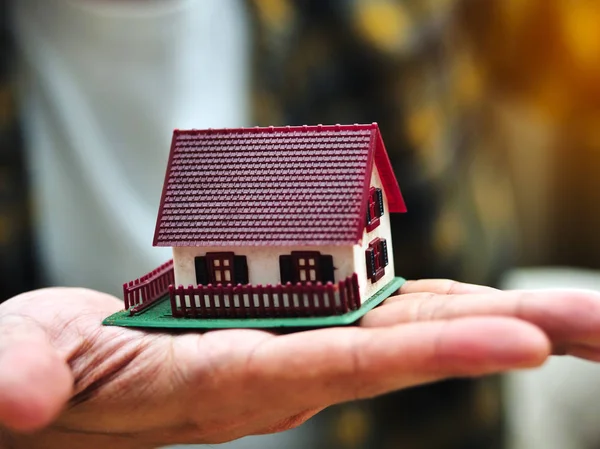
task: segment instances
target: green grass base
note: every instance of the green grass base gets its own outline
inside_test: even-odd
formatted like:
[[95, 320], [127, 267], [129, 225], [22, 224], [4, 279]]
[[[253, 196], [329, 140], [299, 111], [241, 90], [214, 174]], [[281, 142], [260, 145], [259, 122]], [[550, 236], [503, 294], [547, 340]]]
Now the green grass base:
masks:
[[113, 326], [148, 328], [193, 329], [263, 328], [300, 328], [340, 326], [349, 325], [356, 322], [371, 310], [397, 291], [404, 284], [405, 279], [397, 277], [362, 304], [359, 309], [342, 315], [320, 317], [256, 318], [174, 318], [171, 314], [171, 308], [168, 296], [161, 300], [151, 307], [137, 315], [132, 316], [126, 311], [117, 312], [104, 320], [103, 324]]

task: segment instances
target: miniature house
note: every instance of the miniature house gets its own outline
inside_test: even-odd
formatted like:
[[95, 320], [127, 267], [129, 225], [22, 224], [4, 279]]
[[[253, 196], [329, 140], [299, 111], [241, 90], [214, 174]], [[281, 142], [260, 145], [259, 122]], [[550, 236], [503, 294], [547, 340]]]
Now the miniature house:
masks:
[[[230, 325], [223, 318], [262, 318], [261, 327], [294, 325], [290, 317], [305, 317], [316, 324], [314, 317], [325, 317], [329, 325], [352, 321], [399, 288], [404, 279], [395, 277], [390, 226], [390, 213], [407, 211], [377, 124], [342, 126], [313, 126], [174, 131], [154, 238], [154, 245], [173, 248], [173, 259], [150, 273], [123, 286], [126, 316], [150, 313], [139, 322], [116, 316], [107, 318], [106, 323], [128, 326], [185, 327], [182, 320], [168, 321], [174, 318], [194, 318], [191, 327], [217, 327]], [[245, 324], [258, 325], [257, 321], [245, 320]], [[163, 306], [168, 298], [170, 311]]]
[[[377, 124], [343, 126], [313, 126], [174, 131], [153, 245], [173, 248], [174, 285], [171, 289], [173, 315], [183, 315], [192, 308], [194, 316], [211, 314], [211, 308], [252, 309], [249, 314], [257, 317], [264, 308], [253, 299], [255, 294], [266, 295], [267, 309], [271, 307], [321, 310], [320, 314], [335, 313], [340, 305], [339, 289], [345, 290], [357, 307], [394, 279], [389, 213], [407, 211]], [[284, 301], [282, 294], [287, 286], [301, 289]], [[209, 301], [219, 288], [221, 300]], [[309, 304], [306, 294], [316, 298], [317, 304]], [[244, 289], [234, 298], [236, 286]]]

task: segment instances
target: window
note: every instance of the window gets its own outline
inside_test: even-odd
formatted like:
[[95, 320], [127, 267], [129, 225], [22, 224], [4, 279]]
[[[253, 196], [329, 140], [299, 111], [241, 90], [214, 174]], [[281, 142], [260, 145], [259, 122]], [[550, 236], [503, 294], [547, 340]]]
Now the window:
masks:
[[380, 217], [383, 216], [384, 212], [383, 194], [381, 189], [372, 187], [369, 192], [369, 196], [367, 210], [367, 223], [366, 227], [368, 232], [372, 231], [379, 226], [380, 222]]
[[237, 256], [233, 253], [229, 252], [221, 253], [207, 253], [206, 256], [195, 258], [196, 279], [198, 285], [217, 284], [249, 284], [247, 261], [246, 256]]
[[317, 273], [318, 267], [319, 253], [301, 253], [292, 255], [294, 261], [297, 278], [299, 282], [317, 282], [318, 278]]
[[233, 277], [233, 253], [209, 253], [207, 256], [210, 283], [217, 284], [228, 284], [232, 283]]
[[370, 243], [368, 248], [365, 252], [366, 259], [367, 275], [373, 284], [374, 283], [381, 279], [385, 274], [385, 268], [388, 264], [387, 241], [384, 239], [377, 238]]
[[325, 283], [330, 282], [334, 282], [334, 274], [333, 257], [329, 255], [323, 255], [318, 252], [292, 252], [291, 255], [284, 255], [280, 256], [280, 273], [281, 283], [305, 283], [309, 282], [313, 283], [320, 282]]

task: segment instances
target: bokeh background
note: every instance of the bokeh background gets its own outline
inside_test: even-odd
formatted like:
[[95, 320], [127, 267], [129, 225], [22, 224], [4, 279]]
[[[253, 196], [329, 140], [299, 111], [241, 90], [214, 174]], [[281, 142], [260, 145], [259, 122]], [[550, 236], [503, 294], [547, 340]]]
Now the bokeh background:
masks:
[[[557, 286], [600, 289], [600, 0], [232, 0], [215, 8], [240, 8], [247, 28], [244, 62], [249, 70], [243, 123], [224, 122], [222, 126], [378, 122], [410, 212], [393, 220], [396, 272], [408, 278], [446, 277], [509, 288], [544, 288]], [[599, 369], [588, 364], [560, 358], [540, 370], [478, 380], [457, 380], [420, 388], [369, 401], [332, 408], [299, 429], [276, 437], [250, 438], [232, 444], [238, 448], [268, 447], [489, 449], [595, 449], [600, 447]], [[50, 16], [66, 30], [77, 15], [62, 20], [59, 13], [77, 0], [0, 0], [0, 300], [39, 286], [61, 284], [82, 285], [118, 293], [120, 283], [154, 268], [154, 260], [130, 260], [116, 276], [95, 248], [110, 248], [109, 234], [75, 243], [83, 249], [71, 262], [90, 267], [88, 276], [78, 278], [47, 263], [50, 259], [43, 229], [51, 225], [42, 210], [63, 205], [69, 198], [44, 196], [37, 190], [36, 148], [28, 148], [27, 117], [19, 91], [27, 88], [29, 73], [21, 42], [27, 34], [18, 27], [28, 12], [44, 25], [44, 8], [54, 11]], [[92, 97], [88, 106], [100, 109], [111, 104], [109, 97]], [[105, 32], [115, 33], [132, 25], [120, 17]], [[116, 211], [130, 206], [117, 197], [111, 202]], [[110, 0], [84, 0], [111, 9]], [[167, 140], [154, 143], [166, 158]], [[155, 195], [147, 199], [154, 208], [160, 199]], [[170, 120], [165, 122], [165, 136], [171, 132]], [[87, 219], [95, 220], [93, 203]], [[157, 72], [164, 61], [155, 60]], [[151, 235], [140, 234], [151, 244]], [[102, 27], [95, 38], [102, 40]]]

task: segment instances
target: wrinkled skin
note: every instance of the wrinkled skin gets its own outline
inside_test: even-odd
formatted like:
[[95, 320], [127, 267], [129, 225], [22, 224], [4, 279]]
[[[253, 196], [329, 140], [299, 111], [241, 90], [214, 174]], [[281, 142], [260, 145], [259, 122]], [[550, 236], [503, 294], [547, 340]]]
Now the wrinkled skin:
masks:
[[592, 292], [565, 291], [508, 292], [442, 280], [408, 281], [400, 293], [369, 313], [357, 327], [323, 329], [283, 335], [257, 330], [222, 330], [199, 333], [165, 333], [101, 326], [102, 319], [123, 307], [121, 300], [93, 291], [77, 289], [48, 289], [26, 293], [0, 306], [0, 448], [150, 448], [173, 443], [219, 443], [246, 436], [287, 430], [300, 424], [325, 407], [354, 399], [371, 397], [391, 391], [458, 376], [476, 376], [541, 365], [551, 354], [569, 354], [595, 361], [600, 360], [600, 295]]

